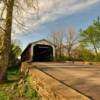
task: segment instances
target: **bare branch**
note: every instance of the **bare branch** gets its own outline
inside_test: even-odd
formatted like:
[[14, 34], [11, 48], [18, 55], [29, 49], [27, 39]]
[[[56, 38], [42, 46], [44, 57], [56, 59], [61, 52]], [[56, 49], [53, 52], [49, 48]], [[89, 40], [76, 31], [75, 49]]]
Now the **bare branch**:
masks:
[[2, 31], [6, 32], [4, 28], [1, 26], [0, 27], [0, 31]]

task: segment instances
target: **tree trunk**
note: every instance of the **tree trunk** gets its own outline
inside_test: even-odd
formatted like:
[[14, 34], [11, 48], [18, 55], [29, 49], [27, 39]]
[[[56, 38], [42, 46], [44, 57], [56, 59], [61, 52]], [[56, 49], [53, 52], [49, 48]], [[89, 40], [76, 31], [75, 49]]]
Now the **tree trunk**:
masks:
[[95, 53], [98, 59], [98, 56], [99, 58], [97, 49], [94, 44], [94, 46]]
[[71, 57], [71, 46], [69, 46], [67, 50], [68, 56], [70, 60]]
[[12, 22], [13, 10], [14, 0], [5, 0], [6, 2], [5, 1], [6, 7], [6, 19], [4, 20], [3, 27], [4, 31], [3, 29], [0, 33], [0, 39], [1, 37], [0, 42], [0, 83], [4, 82], [6, 78], [6, 73], [8, 65], [9, 57], [10, 48], [11, 44], [11, 36]]

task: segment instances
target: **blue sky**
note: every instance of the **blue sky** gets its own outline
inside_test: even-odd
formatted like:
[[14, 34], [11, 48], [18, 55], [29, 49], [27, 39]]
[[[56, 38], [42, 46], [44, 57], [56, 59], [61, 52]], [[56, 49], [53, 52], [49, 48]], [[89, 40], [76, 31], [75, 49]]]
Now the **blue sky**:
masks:
[[26, 22], [29, 26], [29, 31], [25, 31], [25, 33], [20, 31], [19, 30], [19, 34], [14, 34], [12, 38], [19, 39], [21, 42], [23, 46], [22, 49], [24, 49], [27, 45], [29, 43], [40, 39], [47, 38], [48, 36], [51, 32], [60, 28], [63, 28], [67, 30], [67, 28], [72, 27], [74, 27], [78, 32], [81, 28], [84, 29], [91, 24], [93, 20], [97, 18], [97, 16], [100, 16], [100, 0], [68, 0], [55, 0], [55, 2], [46, 0], [40, 0], [39, 5], [40, 10], [39, 13], [39, 19], [32, 20], [34, 19], [34, 16], [30, 15], [31, 19], [29, 22], [29, 20], [25, 20]]

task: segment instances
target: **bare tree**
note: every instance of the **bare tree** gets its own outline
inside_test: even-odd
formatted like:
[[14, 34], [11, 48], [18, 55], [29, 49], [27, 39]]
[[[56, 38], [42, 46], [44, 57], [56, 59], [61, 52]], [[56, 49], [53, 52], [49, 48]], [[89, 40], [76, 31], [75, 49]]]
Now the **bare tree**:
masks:
[[[17, 18], [14, 16], [15, 11], [14, 13], [14, 9], [15, 10], [18, 16], [19, 14], [19, 16], [23, 13], [20, 11], [25, 11], [23, 8], [23, 3], [27, 5], [27, 7], [34, 7], [32, 8], [36, 9], [36, 6], [33, 5], [37, 4], [37, 0], [1, 0], [0, 3], [1, 4], [4, 6], [1, 8], [0, 17], [0, 83], [4, 81], [6, 77], [6, 73], [8, 65], [9, 57], [10, 48], [11, 44], [11, 38], [12, 28], [12, 24], [13, 18]], [[21, 24], [21, 21], [16, 21], [20, 23], [18, 24]], [[16, 7], [16, 10], [13, 8]], [[22, 18], [23, 17], [19, 18], [22, 19]]]
[[59, 31], [56, 31], [50, 34], [50, 40], [56, 47], [56, 57], [62, 57], [63, 55], [63, 46], [64, 36], [64, 32], [61, 30], [57, 30]]
[[70, 59], [72, 56], [71, 54], [73, 53], [71, 53], [73, 48], [78, 42], [78, 35], [74, 28], [68, 28], [66, 35], [67, 39], [66, 37], [66, 46], [65, 46], [67, 50], [67, 54]]

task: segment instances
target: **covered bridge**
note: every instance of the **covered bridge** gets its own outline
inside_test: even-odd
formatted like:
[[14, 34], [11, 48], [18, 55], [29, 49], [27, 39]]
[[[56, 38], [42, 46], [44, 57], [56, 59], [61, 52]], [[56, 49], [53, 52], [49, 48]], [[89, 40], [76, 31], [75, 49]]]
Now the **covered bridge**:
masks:
[[22, 53], [21, 55], [21, 59], [22, 63], [24, 61], [53, 61], [55, 57], [55, 45], [49, 41], [45, 39], [40, 40], [35, 42], [30, 43], [25, 49]]

